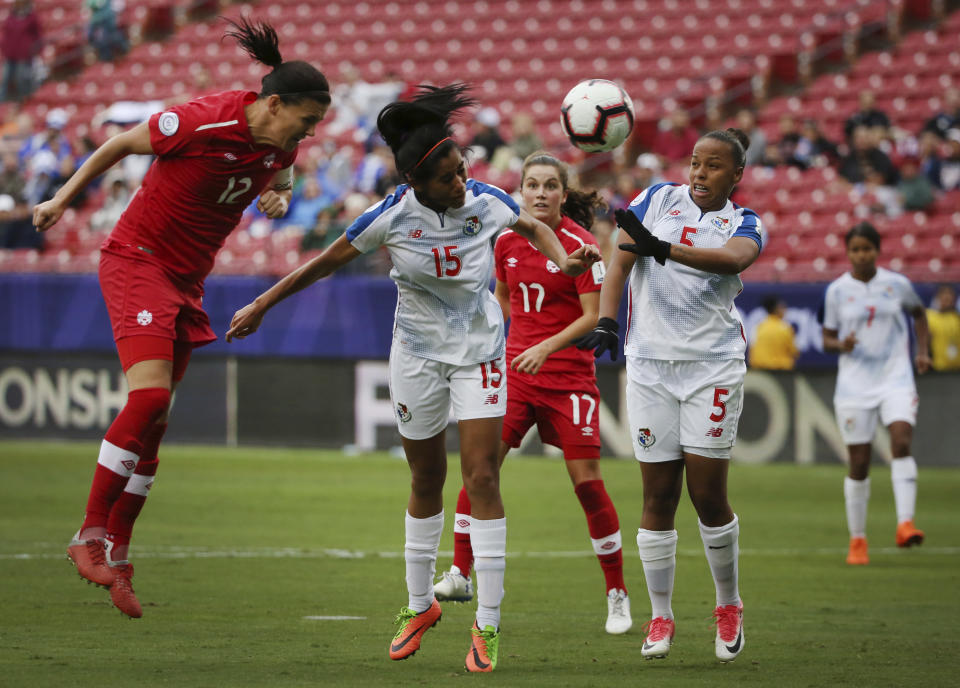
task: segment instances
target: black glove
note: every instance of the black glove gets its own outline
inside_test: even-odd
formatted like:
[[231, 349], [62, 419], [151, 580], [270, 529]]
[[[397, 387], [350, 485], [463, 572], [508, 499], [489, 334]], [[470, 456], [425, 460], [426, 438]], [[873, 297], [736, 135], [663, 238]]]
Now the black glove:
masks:
[[611, 360], [616, 360], [618, 355], [619, 341], [618, 332], [619, 326], [617, 321], [610, 318], [602, 317], [592, 331], [583, 336], [572, 340], [576, 347], [581, 350], [593, 350], [595, 358], [600, 358], [604, 352], [609, 351]]
[[671, 244], [654, 236], [631, 211], [623, 209], [615, 210], [615, 216], [618, 226], [625, 230], [635, 243], [631, 244], [619, 244], [619, 249], [635, 253], [640, 256], [651, 256], [663, 266], [669, 255]]

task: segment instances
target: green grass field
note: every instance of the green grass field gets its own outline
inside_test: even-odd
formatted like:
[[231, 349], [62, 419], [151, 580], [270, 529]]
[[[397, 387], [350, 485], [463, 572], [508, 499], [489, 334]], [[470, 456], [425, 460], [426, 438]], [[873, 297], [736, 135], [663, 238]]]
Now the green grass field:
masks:
[[[386, 657], [395, 614], [406, 601], [402, 555], [403, 521], [409, 478], [405, 462], [380, 454], [345, 457], [340, 452], [171, 447], [162, 452], [158, 481], [137, 527], [131, 557], [136, 565], [135, 588], [144, 607], [143, 619], [129, 621], [110, 605], [107, 592], [82, 583], [62, 552], [82, 516], [98, 444], [0, 443], [0, 686], [39, 688], [47, 686], [283, 686], [464, 685], [469, 681], [501, 686], [909, 686], [956, 686], [960, 670], [955, 633], [960, 625], [960, 531], [957, 527], [960, 470], [920, 470], [918, 525], [927, 531], [927, 544], [905, 552], [892, 547], [895, 521], [888, 471], [875, 466], [869, 528], [872, 563], [867, 567], [846, 567], [841, 466], [733, 465], [730, 498], [741, 519], [741, 590], [745, 603], [745, 650], [735, 663], [721, 666], [713, 657], [713, 588], [692, 510], [685, 500], [677, 520], [680, 538], [674, 607], [679, 631], [669, 659], [645, 663], [639, 656], [649, 606], [634, 540], [640, 514], [640, 471], [633, 462], [605, 461], [606, 483], [620, 514], [635, 627], [626, 636], [608, 637], [603, 630], [606, 608], [602, 575], [590, 548], [583, 516], [559, 459], [510, 457], [502, 480], [509, 530], [500, 666], [492, 676], [470, 676], [462, 669], [474, 611], [472, 605], [449, 605], [415, 657], [395, 664]], [[452, 545], [452, 515], [460, 477], [454, 467], [447, 488], [447, 520], [439, 567], [450, 566]]]

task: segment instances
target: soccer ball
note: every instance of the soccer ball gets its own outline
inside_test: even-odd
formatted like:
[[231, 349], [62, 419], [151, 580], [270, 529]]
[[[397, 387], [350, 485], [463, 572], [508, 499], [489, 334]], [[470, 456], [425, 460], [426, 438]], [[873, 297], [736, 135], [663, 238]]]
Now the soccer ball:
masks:
[[561, 124], [565, 133], [573, 145], [587, 152], [600, 152], [612, 150], [624, 142], [632, 130], [634, 119], [633, 103], [625, 91], [614, 82], [601, 79], [589, 79], [579, 83], [568, 92], [563, 101], [561, 109]]

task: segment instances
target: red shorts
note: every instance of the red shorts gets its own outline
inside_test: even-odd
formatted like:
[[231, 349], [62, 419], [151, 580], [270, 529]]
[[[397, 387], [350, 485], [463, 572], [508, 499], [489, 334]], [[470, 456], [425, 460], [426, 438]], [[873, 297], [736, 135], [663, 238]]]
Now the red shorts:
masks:
[[503, 427], [502, 440], [510, 447], [518, 447], [529, 428], [536, 423], [541, 441], [560, 448], [567, 460], [599, 458], [601, 446], [599, 434], [599, 392], [594, 381], [587, 380], [575, 390], [571, 389], [557, 390], [534, 386], [524, 381], [527, 375], [518, 374], [511, 370], [508, 374], [507, 410]]
[[216, 340], [207, 315], [201, 305], [203, 290], [200, 284], [177, 284], [157, 263], [102, 250], [99, 266], [99, 281], [112, 326], [115, 341], [123, 338], [144, 335], [168, 339], [181, 344], [185, 343], [195, 347], [207, 344]]

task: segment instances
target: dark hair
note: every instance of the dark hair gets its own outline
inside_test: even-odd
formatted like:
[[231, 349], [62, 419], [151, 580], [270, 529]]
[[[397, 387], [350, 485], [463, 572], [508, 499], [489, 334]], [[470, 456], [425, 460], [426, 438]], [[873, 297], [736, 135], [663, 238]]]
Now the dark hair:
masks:
[[309, 63], [299, 60], [284, 62], [280, 53], [278, 36], [274, 28], [266, 22], [251, 23], [246, 17], [241, 17], [238, 22], [224, 18], [236, 30], [228, 31], [223, 36], [235, 39], [243, 50], [254, 59], [273, 69], [262, 79], [259, 98], [277, 94], [285, 104], [299, 103], [305, 100], [313, 100], [323, 104], [330, 104], [331, 100], [329, 83], [324, 75]]
[[853, 226], [847, 233], [845, 237], [845, 245], [848, 246], [854, 237], [863, 237], [869, 241], [879, 250], [881, 246], [881, 238], [879, 233], [875, 227], [868, 222], [864, 221]]
[[714, 130], [707, 133], [701, 138], [712, 138], [726, 143], [730, 146], [735, 168], [738, 167], [744, 167], [746, 160], [745, 155], [750, 143], [749, 136], [741, 130], [736, 128], [729, 128], [725, 130]]
[[408, 181], [418, 181], [428, 179], [434, 175], [435, 163], [457, 145], [452, 138], [451, 117], [460, 110], [476, 105], [477, 101], [468, 95], [469, 88], [466, 84], [459, 83], [441, 87], [419, 85], [412, 101], [397, 101], [389, 104], [380, 111], [377, 120], [377, 129], [393, 153], [397, 169]]
[[782, 299], [781, 299], [775, 295], [767, 295], [762, 301], [762, 306], [768, 314], [773, 314], [777, 309], [780, 303], [782, 303]]
[[534, 165], [551, 165], [557, 170], [563, 189], [567, 193], [566, 198], [561, 207], [561, 213], [567, 216], [579, 225], [588, 230], [592, 227], [595, 217], [594, 209], [606, 209], [607, 205], [601, 195], [596, 191], [584, 191], [570, 187], [568, 183], [568, 168], [566, 164], [543, 150], [529, 154], [522, 164], [521, 186], [526, 175], [527, 169]]

